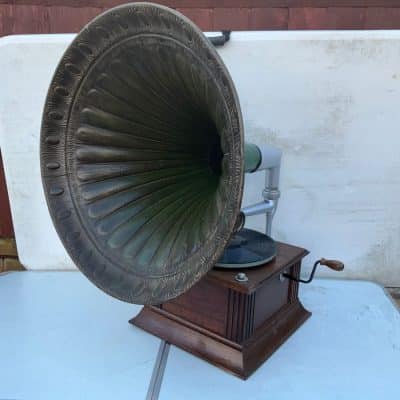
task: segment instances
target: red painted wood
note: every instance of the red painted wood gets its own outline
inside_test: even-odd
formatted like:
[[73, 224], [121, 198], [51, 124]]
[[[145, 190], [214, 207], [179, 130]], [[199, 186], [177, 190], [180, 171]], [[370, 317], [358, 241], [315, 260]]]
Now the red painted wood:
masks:
[[213, 31], [213, 9], [191, 8], [177, 8], [177, 10], [183, 14], [195, 23], [201, 30], [206, 31]]
[[366, 13], [366, 8], [358, 7], [353, 8], [335, 7], [329, 7], [328, 10], [328, 23], [330, 27], [329, 29], [362, 29], [364, 28]]
[[289, 11], [289, 21], [288, 28], [289, 30], [294, 29], [294, 30], [299, 29], [299, 30], [306, 29], [329, 29], [327, 26], [328, 16], [328, 12], [327, 8], [290, 8]]
[[366, 8], [360, 8], [331, 7], [327, 8], [291, 8], [289, 11], [289, 29], [363, 29], [365, 24]]
[[9, 203], [3, 166], [1, 155], [0, 152], [0, 237], [4, 238], [5, 237], [14, 237], [13, 227], [12, 222], [10, 207]]
[[10, 16], [10, 6], [5, 4], [0, 4], [0, 37], [3, 36], [10, 34], [12, 29], [12, 19]]
[[[259, 29], [364, 29], [400, 28], [400, 19], [399, 15], [400, 3], [387, 0], [351, 0], [344, 2], [340, 0], [238, 0], [222, 0], [218, 1], [200, 0], [160, 0], [160, 2], [170, 6], [175, 6], [192, 20], [204, 31], [211, 30], [230, 29], [234, 30]], [[0, 36], [19, 33], [78, 32], [81, 27], [105, 8], [111, 7], [125, 2], [114, 0], [73, 0], [68, 2], [64, 0], [0, 0]], [[322, 8], [321, 5], [330, 5]]]
[[288, 25], [289, 16], [289, 12], [288, 8], [254, 8], [250, 9], [249, 16], [249, 30], [270, 30], [279, 29], [283, 30], [287, 29]]
[[400, 8], [366, 8], [366, 16], [364, 28], [367, 29], [400, 29]]
[[60, 6], [56, 7], [46, 7], [49, 23], [49, 33], [65, 33], [78, 32], [89, 22], [103, 11], [103, 8], [87, 7], [82, 8]]
[[217, 30], [225, 30], [223, 29], [232, 30], [247, 30], [249, 26], [249, 8], [215, 8], [213, 13], [214, 29]]
[[45, 7], [37, 5], [10, 5], [7, 10], [3, 10], [3, 15], [2, 19], [6, 21], [7, 31], [0, 35], [9, 34], [38, 33], [49, 33], [49, 25], [47, 12]]
[[[235, 8], [258, 8], [281, 7], [399, 7], [399, 0], [156, 0], [157, 3], [166, 5], [176, 8]], [[127, 3], [127, 1], [121, 0], [0, 0], [0, 4], [27, 4], [57, 6], [82, 7], [113, 7], [117, 5]]]
[[288, 28], [293, 30], [300, 29], [304, 29], [308, 30], [313, 29], [363, 29], [365, 24], [366, 8], [361, 8], [328, 7], [330, 8], [293, 8], [289, 9], [289, 23]]

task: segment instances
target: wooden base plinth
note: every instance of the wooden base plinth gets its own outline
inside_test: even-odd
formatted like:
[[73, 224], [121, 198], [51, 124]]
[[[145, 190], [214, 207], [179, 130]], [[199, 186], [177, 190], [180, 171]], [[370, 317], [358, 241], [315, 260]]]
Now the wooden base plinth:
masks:
[[248, 281], [241, 284], [234, 279], [239, 271], [215, 269], [209, 272], [203, 279], [187, 292], [177, 298], [159, 306], [144, 307], [140, 313], [129, 322], [195, 355], [244, 379], [250, 375], [312, 314], [303, 308], [298, 298], [298, 283], [281, 277], [281, 273], [285, 272], [299, 277], [302, 258], [309, 253], [306, 250], [278, 242], [278, 254], [275, 260], [262, 266], [242, 271], [246, 273]]

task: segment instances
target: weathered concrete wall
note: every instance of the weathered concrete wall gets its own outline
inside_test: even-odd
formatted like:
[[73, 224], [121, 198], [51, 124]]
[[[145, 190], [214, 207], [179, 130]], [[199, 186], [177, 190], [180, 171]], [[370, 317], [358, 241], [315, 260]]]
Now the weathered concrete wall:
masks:
[[[305, 264], [321, 256], [341, 258], [346, 264], [346, 271], [341, 277], [371, 279], [388, 285], [400, 285], [400, 176], [399, 136], [400, 116], [398, 106], [400, 99], [400, 31], [328, 32], [251, 32], [233, 33], [231, 42], [220, 51], [236, 83], [243, 110], [247, 140], [257, 143], [270, 143], [284, 149], [282, 176], [282, 196], [273, 229], [275, 238], [306, 247], [312, 251]], [[57, 61], [73, 36], [65, 35], [4, 38], [0, 42], [0, 141], [4, 162], [20, 259], [29, 268], [70, 268], [72, 264], [62, 247], [51, 224], [46, 208], [39, 175], [39, 135], [41, 114], [46, 91]], [[260, 200], [262, 175], [246, 176], [245, 204]], [[249, 225], [263, 230], [263, 218], [251, 217]]]
[[[284, 150], [282, 178], [282, 198], [274, 225], [276, 237], [282, 240], [298, 243], [313, 251], [310, 260], [321, 256], [342, 258], [347, 265], [346, 277], [360, 277], [392, 284], [400, 284], [400, 178], [399, 127], [400, 117], [398, 105], [400, 98], [400, 49], [399, 32], [385, 33], [371, 33], [317, 32], [319, 33], [275, 34], [261, 35], [249, 34], [235, 42], [237, 49], [242, 46], [240, 62], [234, 52], [227, 49], [222, 52], [235, 80], [241, 98], [247, 137], [257, 143], [262, 142], [274, 144]], [[256, 199], [257, 187], [248, 180], [246, 201]]]

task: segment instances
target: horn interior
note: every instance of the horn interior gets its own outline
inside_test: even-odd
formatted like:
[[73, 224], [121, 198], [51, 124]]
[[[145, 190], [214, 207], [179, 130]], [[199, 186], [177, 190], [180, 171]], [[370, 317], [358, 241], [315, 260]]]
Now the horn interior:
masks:
[[135, 270], [143, 269], [143, 273], [154, 275], [174, 270], [174, 266], [194, 252], [208, 239], [217, 223], [224, 200], [224, 134], [227, 128], [226, 115], [218, 88], [204, 63], [199, 60], [193, 52], [173, 41], [148, 35], [139, 41], [133, 39], [111, 49], [100, 58], [87, 75], [76, 99], [72, 115], [77, 117], [71, 122], [72, 171], [76, 171], [76, 189], [74, 193], [83, 214], [87, 214], [91, 231], [129, 268], [130, 263], [135, 263]]

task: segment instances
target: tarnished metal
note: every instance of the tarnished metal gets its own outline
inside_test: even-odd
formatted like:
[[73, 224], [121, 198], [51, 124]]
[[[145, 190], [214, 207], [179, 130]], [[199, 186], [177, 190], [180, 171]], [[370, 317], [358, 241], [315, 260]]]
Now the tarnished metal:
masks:
[[245, 168], [245, 172], [253, 172], [257, 171], [258, 168], [261, 163], [262, 159], [262, 156], [259, 148], [257, 145], [250, 143], [245, 143], [244, 152], [245, 162], [244, 160]]
[[215, 264], [229, 240], [240, 210], [243, 187], [243, 132], [240, 108], [234, 86], [226, 68], [210, 42], [197, 27], [181, 14], [165, 7], [148, 3], [133, 3], [109, 10], [88, 24], [77, 36], [60, 61], [49, 89], [43, 117], [41, 139], [41, 166], [45, 192], [53, 221], [66, 249], [81, 271], [95, 284], [109, 294], [127, 302], [143, 304], [158, 304], [177, 296], [192, 286]]

